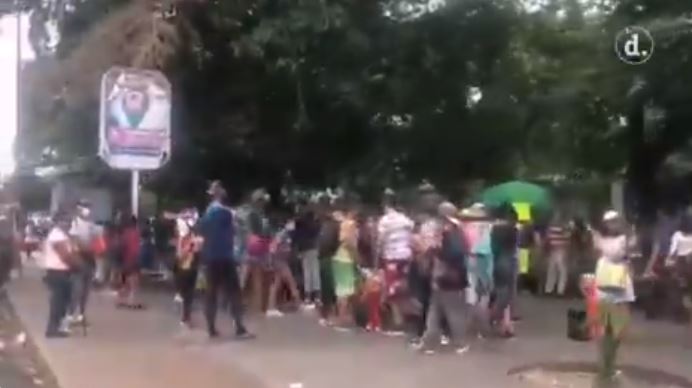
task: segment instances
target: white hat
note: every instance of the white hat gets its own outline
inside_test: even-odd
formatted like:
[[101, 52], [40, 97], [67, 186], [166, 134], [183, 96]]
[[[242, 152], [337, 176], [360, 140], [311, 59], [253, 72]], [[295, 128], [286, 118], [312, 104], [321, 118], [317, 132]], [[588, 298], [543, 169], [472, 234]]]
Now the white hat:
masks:
[[620, 214], [616, 211], [612, 210], [609, 210], [605, 212], [603, 216], [603, 221], [612, 221], [620, 218]]
[[481, 203], [476, 203], [471, 206], [467, 208], [462, 210], [462, 214], [460, 214], [464, 217], [473, 218], [483, 218], [487, 216], [487, 212], [485, 206]]

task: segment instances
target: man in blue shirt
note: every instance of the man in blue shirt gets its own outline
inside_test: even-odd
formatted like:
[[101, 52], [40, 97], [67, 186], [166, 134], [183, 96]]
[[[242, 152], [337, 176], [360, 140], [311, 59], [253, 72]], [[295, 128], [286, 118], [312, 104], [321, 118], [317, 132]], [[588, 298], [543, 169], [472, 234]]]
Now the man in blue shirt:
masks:
[[202, 246], [201, 257], [206, 269], [207, 290], [205, 312], [209, 337], [214, 338], [219, 336], [216, 326], [216, 314], [218, 306], [217, 296], [221, 290], [226, 293], [231, 303], [231, 313], [235, 323], [236, 337], [242, 339], [247, 339], [255, 337], [248, 332], [243, 323], [242, 298], [239, 280], [233, 256], [234, 234], [234, 224], [232, 211], [222, 203], [226, 198], [226, 192], [219, 181], [213, 181], [208, 191], [211, 198], [211, 202], [200, 221], [200, 231], [204, 241]]

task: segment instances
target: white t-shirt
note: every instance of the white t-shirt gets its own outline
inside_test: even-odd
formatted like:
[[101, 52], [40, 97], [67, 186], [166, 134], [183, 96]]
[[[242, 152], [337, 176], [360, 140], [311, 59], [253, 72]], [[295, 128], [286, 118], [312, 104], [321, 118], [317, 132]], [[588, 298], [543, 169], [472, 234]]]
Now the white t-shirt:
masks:
[[43, 265], [45, 269], [52, 270], [69, 270], [69, 268], [62, 260], [52, 245], [61, 242], [69, 242], [69, 237], [64, 231], [57, 227], [53, 227], [49, 233], [45, 242], [44, 253], [44, 260]]
[[686, 235], [679, 231], [678, 231], [673, 234], [671, 242], [670, 256], [681, 257], [679, 256], [686, 257], [692, 255], [692, 235]]

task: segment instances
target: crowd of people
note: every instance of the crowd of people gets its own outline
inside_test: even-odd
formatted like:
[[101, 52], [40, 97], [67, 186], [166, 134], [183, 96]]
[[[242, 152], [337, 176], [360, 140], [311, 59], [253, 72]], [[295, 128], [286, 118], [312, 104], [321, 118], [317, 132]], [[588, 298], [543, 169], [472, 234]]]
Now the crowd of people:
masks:
[[[192, 328], [196, 296], [203, 295], [207, 334], [212, 338], [220, 335], [216, 322], [218, 308], [229, 309], [235, 325], [235, 335], [241, 339], [255, 338], [245, 325], [244, 316], [247, 307], [276, 319], [291, 311], [317, 311], [320, 324], [342, 331], [359, 329], [393, 335], [409, 334], [413, 348], [432, 355], [443, 345], [461, 354], [467, 352], [472, 339], [493, 336], [508, 338], [515, 336], [516, 303], [521, 275], [521, 251], [535, 245], [547, 248], [547, 278], [539, 288], [546, 294], [564, 295], [568, 285], [567, 259], [574, 241], [595, 252], [598, 260], [589, 261], [583, 272], [591, 274], [580, 285], [587, 296], [590, 280], [599, 308], [589, 311], [589, 323], [602, 340], [602, 374], [609, 378], [616, 374], [614, 362], [629, 321], [629, 306], [635, 299], [630, 261], [635, 243], [618, 212], [606, 211], [599, 226], [590, 228], [585, 222], [567, 223], [557, 215], [542, 229], [519, 219], [511, 203], [490, 209], [478, 203], [461, 210], [441, 197], [432, 187], [421, 187], [417, 202], [403, 207], [394, 191], [385, 192], [381, 209], [369, 209], [347, 198], [331, 199], [324, 197], [300, 201], [292, 209], [270, 210], [270, 196], [263, 190], [255, 191], [246, 205], [235, 208], [228, 207], [226, 192], [220, 182], [213, 182], [208, 191], [210, 203], [201, 215], [193, 208], [165, 217], [176, 224], [174, 273], [177, 297], [181, 304], [181, 325]], [[90, 218], [87, 204], [79, 204], [74, 212], [59, 211], [46, 241], [43, 260], [51, 293], [47, 337], [66, 337], [70, 324], [85, 323], [88, 298], [97, 255], [117, 255], [119, 264], [112, 278], [117, 280], [119, 307], [139, 309], [144, 307], [137, 299], [141, 262], [142, 233], [134, 216], [101, 234]], [[673, 235], [661, 266], [671, 273], [682, 267], [683, 275], [674, 279], [687, 279], [688, 259], [692, 252], [692, 224], [686, 219]], [[686, 282], [676, 282], [683, 294], [689, 290]], [[653, 276], [650, 267], [644, 275]]]

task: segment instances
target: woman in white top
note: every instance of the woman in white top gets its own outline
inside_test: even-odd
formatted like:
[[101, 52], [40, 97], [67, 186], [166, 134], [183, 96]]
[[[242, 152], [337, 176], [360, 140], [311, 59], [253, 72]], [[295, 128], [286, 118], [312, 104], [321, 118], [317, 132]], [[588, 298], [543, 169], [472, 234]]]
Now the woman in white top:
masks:
[[671, 239], [670, 251], [665, 262], [666, 272], [670, 274], [672, 278], [668, 279], [676, 305], [676, 310], [681, 316], [689, 315], [692, 309], [692, 215], [687, 215], [681, 219], [680, 226]]
[[[629, 303], [635, 300], [634, 290], [630, 274], [627, 254], [629, 245], [634, 241], [626, 235], [622, 219], [616, 211], [608, 211], [603, 216], [604, 233], [593, 232], [594, 246], [599, 255], [596, 273], [596, 281], [598, 288], [599, 316], [603, 331], [601, 342], [599, 366], [599, 382], [606, 382], [613, 379], [617, 374], [615, 367], [617, 353], [630, 321]], [[617, 286], [610, 285], [608, 281], [621, 274], [622, 279]], [[610, 272], [610, 277], [600, 272]]]
[[44, 260], [44, 267], [46, 271], [45, 282], [50, 289], [49, 314], [46, 334], [46, 338], [60, 338], [67, 337], [68, 333], [60, 328], [61, 324], [66, 315], [72, 293], [71, 270], [76, 265], [74, 250], [68, 234], [70, 227], [70, 220], [65, 213], [59, 212], [54, 218], [54, 225], [48, 235], [45, 243]]

